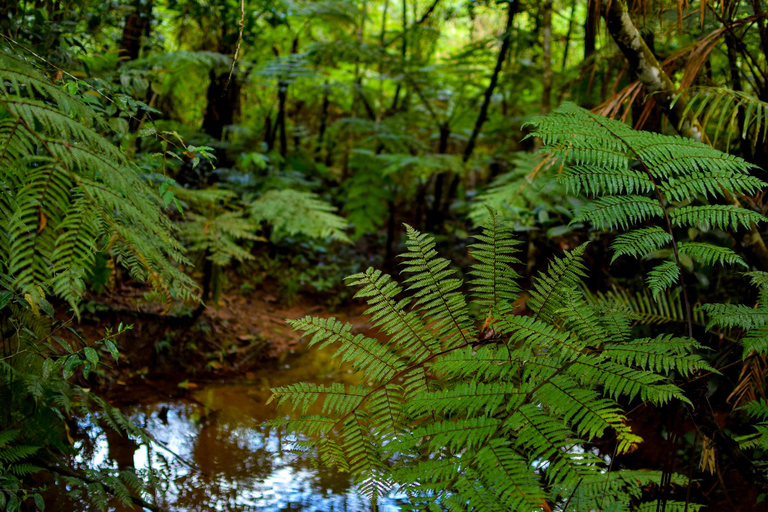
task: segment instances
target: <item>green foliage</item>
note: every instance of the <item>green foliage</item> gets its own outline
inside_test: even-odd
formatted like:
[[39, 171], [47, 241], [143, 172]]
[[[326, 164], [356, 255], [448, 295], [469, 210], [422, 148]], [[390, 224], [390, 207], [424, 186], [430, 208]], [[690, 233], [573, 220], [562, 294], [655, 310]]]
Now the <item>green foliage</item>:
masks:
[[302, 234], [314, 238], [331, 238], [343, 241], [349, 241], [344, 231], [347, 227], [346, 220], [334, 214], [335, 208], [319, 199], [312, 193], [288, 189], [284, 190], [271, 190], [250, 204], [250, 214], [255, 222], [266, 221], [273, 227], [272, 236], [277, 239], [287, 236]]
[[[365, 375], [365, 385], [350, 387], [301, 383], [273, 389], [273, 399], [298, 411], [300, 418], [279, 421], [291, 430], [308, 434], [323, 463], [351, 473], [364, 491], [374, 498], [396, 485], [412, 502], [435, 508], [498, 510], [539, 510], [545, 502], [562, 506], [569, 495], [578, 493], [578, 510], [594, 508], [598, 496], [590, 482], [606, 481], [604, 460], [591, 453], [574, 449], [581, 442], [594, 442], [612, 431], [618, 454], [629, 450], [641, 440], [630, 431], [621, 404], [639, 400], [659, 405], [686, 398], [669, 378], [711, 368], [695, 353], [695, 340], [665, 336], [647, 339], [631, 339], [629, 316], [623, 311], [590, 305], [578, 289], [585, 270], [582, 260], [583, 246], [556, 260], [534, 282], [528, 305], [532, 316], [512, 315], [512, 304], [517, 298], [517, 276], [508, 265], [517, 263], [511, 231], [492, 213], [472, 249], [477, 261], [472, 267], [472, 297], [462, 294], [462, 282], [452, 277], [450, 262], [437, 256], [432, 238], [408, 227], [408, 250], [404, 255], [405, 289], [390, 276], [372, 268], [349, 278], [349, 284], [361, 287], [356, 296], [367, 299], [372, 322], [387, 341], [352, 333], [352, 326], [333, 319], [304, 318], [290, 323], [311, 336], [310, 345], [337, 346], [335, 356]], [[611, 499], [624, 506], [644, 501], [643, 485], [660, 479], [660, 473], [648, 472], [639, 481], [633, 472], [610, 471]], [[473, 319], [467, 299], [484, 315]]]
[[623, 231], [612, 244], [615, 254], [613, 261], [622, 256], [649, 258], [659, 254], [659, 249], [672, 247], [674, 257], [657, 265], [646, 275], [649, 288], [656, 295], [679, 283], [681, 276], [681, 254], [705, 264], [746, 264], [736, 252], [705, 241], [678, 241], [674, 228], [718, 229], [731, 232], [743, 227], [748, 229], [765, 220], [765, 216], [755, 211], [732, 205], [699, 204], [695, 202], [758, 192], [763, 186], [763, 182], [749, 173], [751, 166], [743, 160], [689, 139], [635, 131], [622, 122], [607, 119], [571, 104], [565, 104], [550, 116], [534, 121], [535, 130], [532, 135], [542, 139], [545, 151], [565, 165], [563, 180], [567, 190], [574, 193], [585, 192], [593, 198], [577, 210], [574, 222], [590, 221], [597, 230]]
[[16, 290], [25, 290], [37, 285], [63, 298], [74, 308], [85, 288], [84, 280], [98, 250], [107, 250], [139, 280], [149, 282], [168, 297], [192, 298], [193, 283], [173, 264], [185, 262], [182, 248], [173, 235], [175, 229], [162, 211], [160, 199], [144, 182], [138, 169], [100, 132], [107, 123], [80, 99], [55, 86], [41, 73], [18, 56], [2, 51], [0, 57], [0, 178], [4, 189], [0, 209], [1, 258], [4, 263], [2, 272], [7, 274]]
[[468, 215], [474, 225], [479, 225], [487, 216], [486, 206], [492, 208], [505, 218], [513, 222], [516, 230], [521, 231], [532, 229], [539, 223], [549, 228], [548, 234], [552, 236], [562, 236], [576, 227], [567, 225], [573, 216], [569, 208], [563, 205], [570, 203], [570, 207], [579, 202], [573, 197], [567, 196], [562, 183], [555, 179], [547, 180], [543, 172], [544, 163], [538, 155], [522, 153], [518, 153], [511, 156], [508, 163], [513, 169], [494, 178], [486, 190], [479, 194], [471, 205]]
[[[696, 117], [702, 121], [702, 125], [711, 128], [713, 123], [715, 131], [713, 143], [717, 144], [721, 134], [724, 134], [726, 144], [729, 148], [734, 138], [746, 139], [754, 146], [765, 140], [768, 129], [768, 104], [747, 93], [723, 87], [702, 87], [695, 88], [686, 109], [695, 113]], [[743, 119], [738, 118], [743, 115]]]
[[69, 452], [65, 421], [73, 416], [91, 417], [93, 421], [149, 443], [145, 435], [113, 407], [80, 384], [99, 379], [108, 361], [119, 357], [115, 339], [125, 328], [121, 325], [98, 342], [85, 342], [70, 325], [71, 320], [58, 320], [52, 303], [54, 297], [65, 300], [76, 315], [97, 254], [108, 255], [165, 299], [194, 299], [195, 283], [177, 267], [187, 262], [182, 245], [175, 237], [176, 229], [163, 210], [174, 197], [161, 197], [146, 181], [146, 175], [112, 140], [114, 123], [103, 117], [99, 103], [92, 98], [102, 94], [77, 81], [56, 84], [25, 58], [4, 48], [0, 49], [0, 269], [0, 342], [4, 354], [0, 362], [0, 394], [6, 409], [0, 421], [0, 478], [3, 509], [15, 510], [30, 500], [42, 510], [38, 473], [65, 474], [70, 489], [88, 489], [87, 494], [96, 505], [106, 503], [106, 493], [126, 502], [147, 490], [139, 477], [99, 469], [84, 474], [67, 467], [59, 457]]

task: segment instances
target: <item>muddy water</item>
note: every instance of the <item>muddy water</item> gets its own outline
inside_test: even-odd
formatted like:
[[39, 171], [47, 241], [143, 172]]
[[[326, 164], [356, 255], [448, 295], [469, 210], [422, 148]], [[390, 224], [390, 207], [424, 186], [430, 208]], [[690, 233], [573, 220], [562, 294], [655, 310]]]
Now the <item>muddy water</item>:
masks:
[[[296, 510], [321, 511], [363, 511], [372, 509], [369, 500], [358, 493], [345, 475], [314, 467], [312, 454], [297, 454], [290, 450], [295, 439], [263, 423], [286, 413], [267, 403], [270, 388], [304, 380], [319, 382], [334, 380], [355, 383], [360, 379], [348, 370], [339, 370], [325, 352], [313, 352], [246, 376], [246, 380], [204, 385], [192, 390], [187, 399], [168, 399], [161, 396], [145, 397], [141, 404], [127, 407], [123, 410], [158, 442], [147, 446], [104, 431], [86, 421], [81, 422], [82, 434], [79, 463], [86, 466], [106, 464], [115, 467], [133, 467], [139, 471], [150, 468], [166, 473], [167, 489], [155, 489], [156, 501], [172, 511], [273, 511]], [[398, 510], [396, 498], [379, 499], [379, 510]]]

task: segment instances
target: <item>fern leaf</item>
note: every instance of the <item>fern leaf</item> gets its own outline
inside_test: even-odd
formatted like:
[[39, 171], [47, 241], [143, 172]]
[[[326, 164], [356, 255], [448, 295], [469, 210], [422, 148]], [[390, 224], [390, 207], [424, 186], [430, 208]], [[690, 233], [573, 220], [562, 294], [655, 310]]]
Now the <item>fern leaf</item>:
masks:
[[628, 195], [626, 196], [610, 196], [602, 197], [585, 205], [578, 210], [576, 216], [572, 222], [590, 221], [596, 229], [602, 229], [613, 230], [617, 228], [627, 229], [631, 226], [655, 217], [663, 217], [664, 212], [657, 201], [643, 196]]
[[643, 257], [652, 252], [656, 251], [672, 242], [672, 237], [660, 227], [656, 226], [639, 229], [617, 236], [611, 246], [615, 253], [610, 263], [612, 263], [621, 256]]
[[468, 344], [475, 336], [475, 328], [469, 317], [465, 298], [458, 290], [463, 282], [457, 279], [447, 279], [453, 272], [448, 269], [450, 261], [437, 257], [434, 240], [426, 234], [422, 234], [406, 224], [408, 252], [400, 256], [405, 259], [403, 271], [413, 275], [405, 280], [410, 284], [408, 290], [413, 292], [416, 307], [421, 309], [425, 317], [430, 323], [434, 337], [440, 340], [444, 349], [454, 348], [460, 344]]
[[476, 236], [479, 243], [471, 245], [471, 254], [478, 262], [469, 273], [475, 278], [471, 281], [473, 294], [476, 303], [480, 306], [482, 310], [489, 311], [495, 308], [502, 315], [509, 313], [513, 308], [513, 303], [517, 298], [519, 290], [516, 280], [520, 277], [509, 265], [521, 262], [514, 256], [518, 251], [515, 247], [520, 243], [512, 238], [511, 230], [500, 221], [495, 212], [489, 209], [489, 221], [483, 225], [483, 233]]
[[678, 250], [680, 254], [684, 254], [707, 265], [722, 264], [720, 265], [731, 264], [737, 264], [749, 268], [743, 258], [730, 249], [725, 247], [715, 246], [711, 244], [696, 242], [682, 242], [678, 244]]
[[654, 297], [676, 284], [680, 276], [680, 269], [674, 261], [666, 261], [658, 265], [648, 272], [646, 279], [648, 286]]
[[347, 227], [346, 220], [334, 214], [335, 208], [319, 199], [312, 193], [288, 189], [283, 190], [271, 190], [250, 205], [250, 211], [253, 218], [257, 222], [266, 221], [272, 224], [274, 236], [278, 237], [301, 234], [315, 238], [331, 238], [346, 242], [350, 241], [344, 232]]
[[763, 215], [753, 211], [729, 205], [705, 205], [703, 206], [685, 206], [670, 212], [670, 218], [674, 226], [701, 226], [705, 228], [714, 227], [728, 231], [736, 231], [740, 227], [749, 228], [754, 224], [767, 220]]

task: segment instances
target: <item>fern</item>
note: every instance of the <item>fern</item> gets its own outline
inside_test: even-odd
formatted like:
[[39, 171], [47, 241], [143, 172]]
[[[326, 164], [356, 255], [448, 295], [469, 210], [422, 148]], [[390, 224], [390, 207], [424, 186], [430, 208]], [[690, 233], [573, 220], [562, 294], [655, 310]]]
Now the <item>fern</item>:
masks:
[[570, 104], [565, 104], [550, 116], [534, 121], [535, 131], [531, 136], [540, 137], [544, 143], [543, 151], [554, 155], [566, 166], [563, 172], [563, 181], [569, 192], [589, 194], [593, 198], [578, 209], [572, 222], [591, 222], [596, 229], [611, 231], [624, 231], [613, 241], [614, 261], [621, 256], [647, 258], [659, 253], [659, 249], [675, 247], [675, 259], [662, 262], [648, 273], [648, 285], [655, 297], [682, 281], [680, 253], [704, 264], [746, 264], [733, 251], [703, 241], [677, 242], [673, 228], [695, 228], [734, 231], [743, 227], [750, 228], [766, 219], [761, 213], [731, 205], [708, 204], [700, 205], [690, 203], [696, 200], [754, 193], [762, 189], [763, 182], [749, 174], [751, 166], [744, 161], [688, 139], [635, 131], [623, 123], [607, 119]]
[[[715, 120], [715, 134], [712, 140], [716, 144], [721, 134], [724, 134], [726, 144], [729, 148], [734, 137], [749, 140], [753, 146], [764, 140], [768, 131], [768, 104], [745, 92], [732, 90], [725, 87], [696, 87], [687, 105], [686, 112], [690, 111], [694, 113], [697, 119], [702, 119], [702, 126], [711, 126], [710, 120]], [[738, 130], [740, 111], [743, 115], [741, 134]]]
[[313, 193], [287, 189], [285, 190], [273, 190], [266, 193], [257, 200], [250, 204], [250, 214], [255, 222], [266, 221], [273, 227], [273, 236], [278, 238], [300, 234], [315, 238], [331, 238], [343, 241], [349, 240], [344, 231], [347, 227], [346, 220], [334, 214], [335, 208], [319, 199]]
[[173, 264], [186, 262], [181, 247], [174, 237], [174, 228], [162, 212], [160, 199], [145, 184], [140, 172], [100, 131], [106, 123], [85, 103], [51, 84], [44, 75], [18, 57], [3, 51], [0, 55], [0, 150], [0, 178], [6, 192], [3, 197], [0, 221], [9, 241], [0, 250], [15, 288], [20, 290], [39, 285], [66, 299], [74, 309], [84, 290], [83, 282], [98, 250], [110, 250], [138, 279], [149, 282], [167, 296], [192, 297], [193, 283]]
[[[413, 503], [437, 509], [538, 510], [548, 502], [553, 510], [585, 482], [605, 479], [603, 459], [574, 449], [579, 443], [599, 440], [609, 431], [616, 436], [619, 454], [641, 441], [631, 431], [619, 399], [663, 404], [686, 398], [670, 379], [677, 372], [684, 375], [710, 367], [694, 353], [698, 345], [688, 338], [631, 340], [630, 324], [621, 311], [608, 311], [587, 301], [578, 289], [585, 270], [582, 260], [583, 246], [555, 261], [535, 280], [528, 304], [533, 316], [513, 316], [511, 304], [517, 297], [515, 246], [510, 230], [491, 210], [472, 250], [477, 262], [471, 268], [472, 294], [465, 298], [460, 280], [454, 278], [449, 261], [436, 255], [434, 239], [407, 226], [407, 251], [403, 256], [406, 289], [381, 271], [370, 269], [349, 278], [349, 284], [362, 287], [356, 296], [367, 299], [372, 322], [386, 340], [353, 333], [352, 326], [333, 319], [304, 318], [290, 323], [310, 336], [310, 345], [338, 347], [334, 356], [366, 376], [364, 386], [297, 384], [273, 389], [273, 400], [293, 407], [300, 416], [277, 422], [307, 435], [323, 463], [351, 473], [373, 499], [395, 486]], [[630, 491], [615, 493], [627, 506], [643, 486], [632, 484], [633, 472], [615, 471], [608, 473]]]

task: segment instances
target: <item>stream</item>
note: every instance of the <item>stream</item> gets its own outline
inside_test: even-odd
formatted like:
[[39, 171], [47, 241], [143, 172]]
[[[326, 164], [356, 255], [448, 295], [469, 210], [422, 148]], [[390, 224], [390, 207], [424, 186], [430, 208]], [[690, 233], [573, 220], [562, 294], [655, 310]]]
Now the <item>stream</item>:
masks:
[[[294, 438], [263, 423], [288, 412], [277, 410], [274, 403], [267, 404], [270, 395], [269, 388], [301, 381], [328, 382], [332, 380], [356, 384], [360, 378], [349, 370], [340, 370], [326, 352], [309, 352], [247, 375], [245, 379], [230, 382], [207, 384], [189, 390], [189, 398], [173, 399], [161, 395], [142, 397], [141, 403], [122, 408], [124, 412], [158, 442], [148, 446], [101, 428], [86, 420], [80, 420], [79, 438], [74, 445], [78, 453], [75, 462], [83, 468], [106, 464], [112, 467], [161, 470], [166, 476], [167, 489], [155, 492], [156, 502], [170, 511], [336, 511], [371, 511], [370, 500], [358, 493], [346, 474], [315, 467], [313, 454], [290, 452]], [[399, 509], [396, 496], [378, 500], [378, 510], [387, 512]]]

